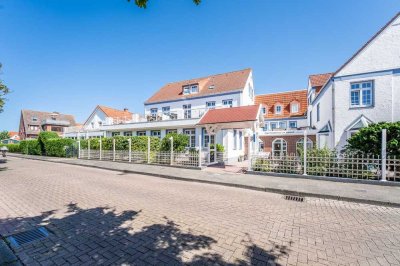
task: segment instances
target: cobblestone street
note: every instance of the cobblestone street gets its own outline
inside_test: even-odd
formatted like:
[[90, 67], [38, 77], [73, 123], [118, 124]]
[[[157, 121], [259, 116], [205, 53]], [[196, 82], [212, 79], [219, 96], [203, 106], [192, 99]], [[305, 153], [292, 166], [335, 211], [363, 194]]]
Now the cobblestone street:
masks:
[[269, 264], [290, 265], [400, 265], [400, 209], [387, 207], [313, 198], [306, 198], [305, 202], [286, 201], [281, 195], [229, 187], [178, 181], [63, 164], [10, 158], [6, 165], [8, 169], [0, 171], [0, 233], [3, 237], [43, 225], [49, 230], [50, 236], [43, 240], [23, 245], [13, 251], [25, 265], [105, 264], [121, 265], [204, 264], [263, 265]]

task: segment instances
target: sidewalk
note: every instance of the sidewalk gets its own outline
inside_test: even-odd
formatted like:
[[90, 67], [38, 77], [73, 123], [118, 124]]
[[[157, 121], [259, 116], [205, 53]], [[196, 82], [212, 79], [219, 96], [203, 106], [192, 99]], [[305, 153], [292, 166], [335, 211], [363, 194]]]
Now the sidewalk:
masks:
[[35, 156], [29, 156], [17, 154], [9, 154], [8, 160], [13, 160], [15, 157], [76, 165], [138, 174], [155, 176], [165, 178], [187, 181], [206, 183], [243, 188], [276, 193], [341, 200], [364, 203], [400, 207], [400, 186], [380, 185], [370, 184], [337, 182], [322, 180], [316, 180], [308, 178], [274, 176], [247, 174], [223, 173], [213, 173], [208, 171], [178, 168], [165, 166], [141, 164], [132, 164], [120, 162], [89, 160]]

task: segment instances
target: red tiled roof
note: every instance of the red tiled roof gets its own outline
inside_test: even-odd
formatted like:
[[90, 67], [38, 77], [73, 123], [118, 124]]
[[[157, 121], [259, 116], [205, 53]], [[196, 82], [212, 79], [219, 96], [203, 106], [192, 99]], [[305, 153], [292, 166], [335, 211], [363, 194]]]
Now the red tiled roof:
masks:
[[[261, 104], [267, 108], [267, 113], [263, 116], [267, 119], [278, 118], [284, 118], [304, 116], [307, 111], [307, 90], [299, 90], [293, 91], [278, 93], [274, 93], [261, 95], [256, 95], [255, 100], [256, 105]], [[299, 107], [299, 113], [290, 113], [290, 104], [293, 102], [298, 102], [300, 106]], [[275, 106], [278, 104], [282, 105], [283, 110], [281, 115], [275, 114]]]
[[207, 124], [226, 123], [238, 122], [251, 121], [256, 121], [258, 117], [260, 105], [251, 105], [249, 106], [245, 106], [226, 108], [216, 109], [212, 109], [208, 111], [202, 118], [198, 124], [201, 125]]
[[[205, 77], [171, 83], [169, 83], [164, 86], [146, 101], [145, 103], [153, 103], [174, 100], [190, 98], [213, 94], [217, 94], [232, 91], [241, 90], [244, 88], [249, 76], [251, 72], [250, 68], [246, 69], [222, 74], [213, 75]], [[197, 83], [199, 86], [199, 92], [195, 94], [183, 95], [182, 91], [184, 85], [192, 85]], [[213, 89], [210, 89], [210, 86], [213, 86]]]
[[122, 118], [131, 119], [132, 117], [132, 113], [127, 110], [120, 110], [104, 106], [102, 106], [98, 105], [99, 109], [103, 111], [106, 115], [107, 117], [118, 118]]
[[325, 74], [320, 74], [310, 75], [309, 78], [311, 86], [312, 87], [320, 87], [324, 86], [331, 77], [332, 77], [333, 73], [323, 73]]
[[19, 140], [20, 139], [19, 134], [19, 132], [9, 131], [8, 133], [10, 138], [15, 138], [13, 139]]

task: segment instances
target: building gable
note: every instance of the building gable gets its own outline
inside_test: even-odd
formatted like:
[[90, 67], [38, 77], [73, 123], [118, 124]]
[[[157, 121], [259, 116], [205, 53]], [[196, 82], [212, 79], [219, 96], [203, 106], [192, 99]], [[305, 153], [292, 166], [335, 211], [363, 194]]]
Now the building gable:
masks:
[[370, 72], [400, 68], [400, 51], [399, 47], [400, 41], [400, 13], [399, 13], [391, 20], [351, 57], [347, 62], [336, 71], [335, 76], [343, 76], [361, 73], [368, 73]]

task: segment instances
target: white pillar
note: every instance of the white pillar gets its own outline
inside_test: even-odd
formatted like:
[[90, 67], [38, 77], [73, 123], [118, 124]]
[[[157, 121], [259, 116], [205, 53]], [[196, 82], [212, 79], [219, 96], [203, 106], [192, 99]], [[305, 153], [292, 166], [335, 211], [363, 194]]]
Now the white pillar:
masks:
[[90, 159], [90, 139], [88, 139], [88, 159]]
[[149, 136], [148, 137], [147, 152], [147, 162], [149, 165], [150, 161], [150, 154], [151, 148], [150, 150], [151, 140]]
[[252, 164], [251, 149], [251, 144], [252, 132], [250, 132], [248, 139], [248, 171], [251, 171], [252, 169]]
[[199, 160], [198, 162], [198, 166], [201, 167], [202, 165], [202, 135], [201, 132], [198, 136], [198, 143], [199, 147], [198, 160]]
[[173, 137], [168, 138], [170, 139], [170, 146], [171, 144], [170, 153], [170, 165], [173, 165]]
[[115, 149], [115, 138], [113, 138], [113, 161], [115, 161], [115, 156], [116, 158], [115, 154], [116, 150]]
[[387, 131], [388, 130], [384, 129], [382, 131], [382, 141], [381, 145], [382, 147], [381, 151], [382, 171], [381, 181], [387, 181], [386, 177], [387, 173], [386, 169], [387, 157], [387, 151], [386, 147], [387, 143]]
[[[217, 138], [216, 134], [212, 135], [214, 136], [214, 163], [217, 162], [217, 143], [216, 138]], [[210, 138], [211, 140], [211, 135]]]
[[79, 139], [78, 141], [78, 159], [82, 158], [81, 157], [81, 144]]
[[303, 165], [304, 163], [303, 168], [303, 175], [307, 175], [307, 132], [308, 131], [304, 130], [304, 135], [303, 152], [303, 161], [304, 159]]
[[208, 163], [211, 163], [211, 134], [208, 134], [209, 138], [208, 139]]
[[128, 142], [129, 147], [128, 148], [129, 150], [128, 159], [130, 163], [132, 161], [131, 156], [131, 151], [132, 153], [131, 147], [131, 143], [132, 139], [130, 138], [129, 137]]
[[100, 135], [99, 144], [99, 159], [102, 160], [102, 139]]

